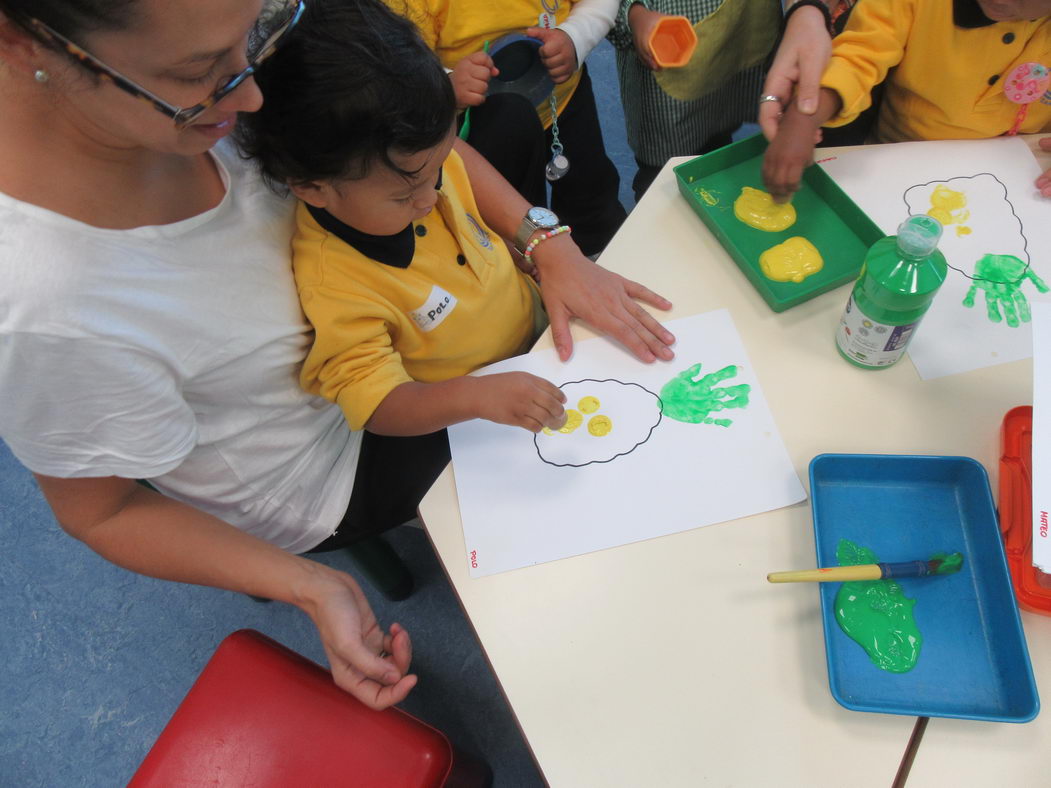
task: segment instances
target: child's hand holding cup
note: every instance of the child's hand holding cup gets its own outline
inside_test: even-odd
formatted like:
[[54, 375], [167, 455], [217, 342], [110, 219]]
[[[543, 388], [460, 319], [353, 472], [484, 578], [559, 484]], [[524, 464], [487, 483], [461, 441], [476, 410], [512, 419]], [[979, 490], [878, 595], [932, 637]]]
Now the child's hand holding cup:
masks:
[[469, 55], [460, 60], [453, 69], [450, 75], [456, 97], [457, 109], [462, 110], [468, 107], [481, 105], [485, 101], [490, 79], [498, 75], [499, 71], [488, 53], [480, 50]]

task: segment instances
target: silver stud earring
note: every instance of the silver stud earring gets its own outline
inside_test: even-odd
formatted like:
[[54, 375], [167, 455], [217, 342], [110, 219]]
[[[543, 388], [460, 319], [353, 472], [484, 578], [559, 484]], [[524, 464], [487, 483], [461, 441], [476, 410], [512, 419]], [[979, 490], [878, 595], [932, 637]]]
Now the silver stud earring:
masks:
[[37, 69], [34, 74], [35, 80], [40, 83], [47, 83], [50, 77], [49, 73], [43, 69]]

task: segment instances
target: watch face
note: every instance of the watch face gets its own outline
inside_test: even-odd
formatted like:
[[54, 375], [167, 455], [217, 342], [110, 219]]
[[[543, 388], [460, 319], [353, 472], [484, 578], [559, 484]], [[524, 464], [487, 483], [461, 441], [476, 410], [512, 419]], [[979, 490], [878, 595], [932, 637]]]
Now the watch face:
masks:
[[548, 228], [557, 226], [559, 222], [558, 217], [551, 211], [546, 208], [540, 207], [533, 207], [527, 213], [529, 220], [537, 226]]

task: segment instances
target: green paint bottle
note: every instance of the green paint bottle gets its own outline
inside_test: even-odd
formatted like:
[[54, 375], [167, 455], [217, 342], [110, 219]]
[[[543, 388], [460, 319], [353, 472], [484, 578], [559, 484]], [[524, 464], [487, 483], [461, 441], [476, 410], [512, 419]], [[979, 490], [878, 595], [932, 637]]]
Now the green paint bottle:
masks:
[[936, 247], [943, 228], [937, 220], [927, 215], [915, 215], [899, 226], [896, 236], [882, 238], [870, 248], [854, 286], [836, 334], [837, 349], [848, 362], [865, 369], [881, 369], [895, 364], [903, 355], [919, 323], [946, 277], [947, 265], [944, 256]]

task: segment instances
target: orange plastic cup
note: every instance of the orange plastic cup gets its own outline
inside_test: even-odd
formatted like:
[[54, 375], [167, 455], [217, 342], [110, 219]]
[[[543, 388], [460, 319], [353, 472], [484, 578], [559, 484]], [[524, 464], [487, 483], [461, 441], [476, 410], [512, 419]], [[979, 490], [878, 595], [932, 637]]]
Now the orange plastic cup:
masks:
[[697, 36], [691, 23], [685, 16], [664, 16], [655, 26], [648, 41], [650, 49], [658, 65], [664, 68], [682, 67], [688, 63], [697, 45]]

